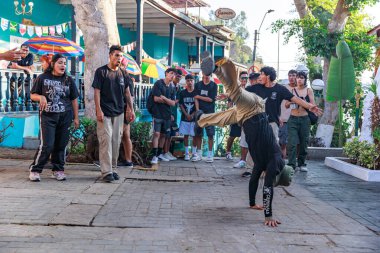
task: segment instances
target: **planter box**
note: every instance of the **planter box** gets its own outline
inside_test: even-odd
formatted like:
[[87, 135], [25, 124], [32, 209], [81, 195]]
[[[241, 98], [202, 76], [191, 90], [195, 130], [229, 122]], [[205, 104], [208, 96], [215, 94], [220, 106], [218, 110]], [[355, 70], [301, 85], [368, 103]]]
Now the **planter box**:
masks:
[[323, 160], [327, 157], [342, 157], [344, 156], [342, 148], [321, 147], [308, 147], [308, 154], [307, 158], [313, 160]]
[[348, 162], [348, 158], [338, 157], [326, 157], [325, 161], [325, 165], [329, 167], [333, 168], [337, 170], [350, 175], [356, 177], [365, 181], [376, 182], [380, 182], [380, 170], [370, 170], [357, 165], [352, 164]]

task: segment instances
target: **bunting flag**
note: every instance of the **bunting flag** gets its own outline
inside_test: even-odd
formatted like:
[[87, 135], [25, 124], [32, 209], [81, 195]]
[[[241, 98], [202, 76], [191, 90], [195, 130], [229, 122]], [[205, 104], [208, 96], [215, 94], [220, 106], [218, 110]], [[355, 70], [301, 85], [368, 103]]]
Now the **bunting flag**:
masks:
[[61, 35], [62, 33], [62, 28], [61, 24], [57, 25], [56, 26], [56, 30], [57, 34]]
[[42, 34], [45, 36], [49, 35], [48, 34], [49, 27], [45, 26], [43, 26], [42, 29]]
[[55, 34], [55, 26], [49, 26], [49, 34], [52, 36], [56, 35]]
[[34, 26], [27, 26], [27, 32], [30, 38], [31, 37], [34, 35]]
[[19, 24], [19, 31], [22, 36], [24, 36], [26, 32], [26, 25], [22, 24]]
[[[57, 34], [61, 35], [63, 33], [67, 33], [70, 28], [71, 30], [72, 23], [71, 21], [56, 25], [46, 26], [35, 26], [22, 24], [0, 17], [1, 21], [1, 28], [4, 32], [5, 31], [9, 28], [11, 32], [19, 32], [23, 37], [26, 33], [31, 37], [35, 34], [40, 37], [43, 35], [51, 35], [53, 36]], [[78, 28], [78, 34], [83, 37], [83, 34]]]
[[1, 19], [1, 27], [3, 31], [7, 30], [8, 29], [9, 21], [9, 20], [2, 18]]
[[42, 27], [38, 26], [36, 26], [35, 29], [36, 35], [39, 37], [43, 36], [42, 35]]

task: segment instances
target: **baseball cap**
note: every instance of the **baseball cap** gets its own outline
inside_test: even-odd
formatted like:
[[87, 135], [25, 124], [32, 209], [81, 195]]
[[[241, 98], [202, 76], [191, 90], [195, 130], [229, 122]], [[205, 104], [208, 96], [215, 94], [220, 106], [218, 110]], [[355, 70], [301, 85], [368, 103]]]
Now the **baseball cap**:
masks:
[[249, 79], [253, 80], [251, 79], [257, 79], [260, 75], [260, 73], [255, 73], [257, 72], [253, 73], [250, 73], [249, 78]]

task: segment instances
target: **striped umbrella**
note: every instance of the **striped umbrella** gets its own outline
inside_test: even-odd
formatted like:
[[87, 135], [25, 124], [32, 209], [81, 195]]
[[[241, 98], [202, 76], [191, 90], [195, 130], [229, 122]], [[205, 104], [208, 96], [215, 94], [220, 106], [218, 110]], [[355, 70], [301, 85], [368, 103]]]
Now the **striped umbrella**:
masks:
[[168, 68], [163, 64], [158, 61], [158, 60], [151, 58], [145, 58], [147, 59], [142, 59], [141, 70], [142, 70], [142, 74], [152, 78], [158, 78], [162, 79], [165, 78], [165, 70]]
[[176, 66], [175, 68], [181, 70], [183, 75], [191, 74], [190, 73], [190, 72], [184, 68], [180, 66]]
[[136, 75], [140, 75], [142, 73], [140, 68], [138, 64], [136, 62], [132, 56], [126, 53], [123, 53], [123, 55], [126, 60], [126, 70], [129, 74]]
[[80, 56], [84, 54], [84, 50], [82, 48], [72, 41], [68, 40], [64, 38], [52, 36], [44, 36], [40, 37], [35, 37], [23, 43], [29, 46], [31, 52], [41, 55], [48, 54], [56, 54], [58, 53], [68, 57], [73, 57]]

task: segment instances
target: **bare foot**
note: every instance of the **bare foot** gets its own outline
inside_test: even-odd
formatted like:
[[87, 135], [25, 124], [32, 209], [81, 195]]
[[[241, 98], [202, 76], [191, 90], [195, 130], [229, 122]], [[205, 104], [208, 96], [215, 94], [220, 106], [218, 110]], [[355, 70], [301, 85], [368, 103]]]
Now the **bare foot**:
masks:
[[251, 209], [260, 210], [264, 210], [263, 206], [259, 205], [253, 205], [255, 206], [250, 206]]

